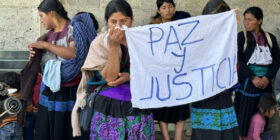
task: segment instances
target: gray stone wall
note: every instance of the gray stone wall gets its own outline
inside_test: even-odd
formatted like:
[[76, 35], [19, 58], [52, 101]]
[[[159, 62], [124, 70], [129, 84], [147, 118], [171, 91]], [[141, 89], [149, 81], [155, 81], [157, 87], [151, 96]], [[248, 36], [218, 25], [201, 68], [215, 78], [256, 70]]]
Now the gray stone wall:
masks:
[[[40, 22], [36, 7], [38, 6], [41, 0], [0, 0], [0, 49], [26, 49], [27, 45], [32, 42], [35, 41], [38, 36], [43, 33], [46, 32]], [[241, 15], [247, 7], [252, 6], [258, 6], [262, 8], [264, 12], [264, 18], [263, 29], [272, 33], [277, 36], [279, 42], [280, 40], [280, 0], [224, 0], [229, 4], [231, 8], [239, 8]], [[61, 1], [67, 10], [69, 14], [70, 18], [78, 12], [85, 11], [92, 12], [96, 17], [99, 23], [101, 28], [105, 25], [104, 15], [106, 4], [111, 0], [61, 0]], [[127, 0], [131, 5], [133, 9], [134, 15], [134, 21], [133, 26], [139, 26], [144, 25], [150, 22], [152, 16], [154, 16], [157, 10], [156, 7], [155, 0]], [[175, 0], [176, 4], [176, 10], [183, 10], [189, 12], [193, 16], [200, 15], [203, 8], [208, 0]], [[239, 30], [243, 30], [242, 22], [239, 26]]]
[[40, 35], [40, 26], [39, 17], [37, 11], [35, 7], [39, 4], [39, 0], [0, 0], [0, 49], [19, 49], [26, 48], [27, 44], [33, 41], [36, 37]]

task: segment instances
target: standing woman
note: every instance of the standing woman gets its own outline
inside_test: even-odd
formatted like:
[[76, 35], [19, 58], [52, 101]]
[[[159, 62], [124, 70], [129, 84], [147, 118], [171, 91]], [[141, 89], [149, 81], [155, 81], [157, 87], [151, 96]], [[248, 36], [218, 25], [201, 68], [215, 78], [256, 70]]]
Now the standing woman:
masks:
[[[241, 86], [236, 93], [235, 102], [235, 111], [236, 111], [239, 128], [239, 132], [241, 137], [246, 137], [248, 133], [250, 121], [252, 117], [257, 111], [257, 107], [261, 95], [266, 94], [272, 95], [272, 88], [271, 81], [275, 76], [280, 64], [279, 50], [277, 42], [275, 36], [269, 33], [265, 33], [262, 29], [261, 26], [263, 22], [263, 14], [262, 10], [258, 7], [249, 7], [244, 13], [244, 19], [243, 23], [246, 30], [245, 33], [241, 31], [238, 35], [238, 56], [239, 70], [238, 74], [239, 78], [239, 82]], [[269, 41], [272, 41], [272, 44], [270, 45]]]
[[[192, 130], [192, 134], [191, 139], [194, 140], [207, 140], [205, 139], [214, 140], [239, 140], [238, 126], [236, 116], [231, 97], [232, 93], [230, 90], [226, 90], [214, 96], [204, 100], [193, 103], [191, 108]], [[210, 0], [204, 8], [202, 15], [221, 13], [222, 12], [229, 11], [230, 7], [222, 0]]]
[[[170, 140], [170, 137], [168, 131], [168, 123], [175, 123], [175, 140], [179, 140], [182, 139], [183, 132], [186, 119], [190, 117], [190, 112], [189, 105], [183, 105], [179, 106], [171, 107], [166, 107], [157, 109], [153, 109], [153, 111], [154, 119], [159, 121], [159, 125], [162, 133], [165, 140]], [[180, 11], [176, 11], [175, 13], [175, 4], [173, 0], [157, 0], [157, 6], [158, 10], [157, 14], [154, 18], [150, 23], [151, 24], [158, 24], [162, 23], [181, 19], [190, 17], [190, 14], [186, 12]]]
[[92, 43], [86, 60], [82, 68], [83, 76], [77, 92], [77, 100], [72, 115], [73, 134], [77, 136], [81, 134], [79, 128], [77, 110], [80, 106], [82, 102], [82, 98], [86, 95], [86, 84], [89, 80], [98, 83], [96, 89], [100, 89], [97, 93], [93, 105], [94, 112], [92, 117], [90, 133], [90, 139], [94, 140], [97, 139], [142, 139], [140, 140], [149, 139], [155, 139], [154, 134], [153, 116], [151, 112], [138, 109], [132, 107], [129, 81], [130, 81], [128, 47], [126, 42], [125, 33], [122, 29], [126, 27], [131, 27], [133, 19], [133, 13], [129, 4], [124, 0], [111, 0], [106, 7], [105, 17], [109, 30], [99, 35]]
[[[41, 66], [43, 70], [43, 81], [41, 87], [38, 109], [38, 113], [35, 131], [35, 139], [46, 140], [58, 140], [65, 139], [69, 140], [73, 139], [71, 123], [71, 114], [76, 98], [76, 91], [81, 78], [80, 68], [85, 59], [90, 43], [96, 35], [93, 24], [89, 15], [80, 15], [75, 17], [71, 26], [67, 13], [61, 3], [57, 0], [45, 0], [38, 6], [38, 10], [43, 26], [48, 30], [45, 41], [38, 41], [29, 45], [31, 57], [34, 55], [34, 48], [43, 50], [41, 61]], [[85, 28], [81, 23], [83, 21], [92, 23], [83, 25], [89, 25]], [[81, 19], [85, 16], [85, 20]]]

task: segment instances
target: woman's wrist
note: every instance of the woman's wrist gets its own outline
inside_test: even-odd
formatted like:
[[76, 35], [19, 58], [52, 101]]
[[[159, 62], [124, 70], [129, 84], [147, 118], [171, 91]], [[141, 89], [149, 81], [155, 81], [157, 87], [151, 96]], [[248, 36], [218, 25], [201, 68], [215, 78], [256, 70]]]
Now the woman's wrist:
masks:
[[118, 45], [109, 45], [109, 51], [111, 51], [116, 52], [114, 51], [118, 52], [120, 48], [120, 46]]
[[51, 48], [51, 44], [52, 46], [53, 44], [46, 42], [44, 42], [43, 47], [45, 50], [49, 50]]

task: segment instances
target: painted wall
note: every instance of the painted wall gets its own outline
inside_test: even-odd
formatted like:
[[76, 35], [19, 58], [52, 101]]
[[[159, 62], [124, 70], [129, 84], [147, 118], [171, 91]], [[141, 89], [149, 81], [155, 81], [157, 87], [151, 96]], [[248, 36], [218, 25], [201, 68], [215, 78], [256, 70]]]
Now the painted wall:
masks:
[[[27, 45], [32, 42], [35, 41], [38, 36], [43, 33], [46, 32], [40, 22], [40, 19], [37, 12], [37, 7], [41, 0], [0, 0], [0, 49], [14, 49], [18, 50], [26, 49]], [[231, 8], [239, 8], [241, 15], [247, 7], [254, 6], [258, 6], [262, 8], [264, 13], [264, 18], [263, 29], [272, 33], [277, 36], [279, 42], [280, 40], [280, 0], [225, 0]], [[101, 28], [105, 26], [105, 22], [104, 18], [105, 8], [107, 4], [110, 0], [60, 0], [63, 4], [68, 12], [70, 18], [78, 12], [84, 11], [91, 12], [95, 15], [99, 23]], [[144, 25], [150, 22], [152, 16], [154, 16], [157, 10], [156, 5], [156, 0], [127, 0], [131, 5], [133, 9], [134, 15], [134, 21], [133, 26], [137, 26]], [[175, 0], [176, 4], [176, 10], [183, 10], [189, 12], [192, 16], [196, 16], [201, 14], [203, 8], [208, 0]], [[239, 25], [239, 30], [243, 30], [243, 24]]]

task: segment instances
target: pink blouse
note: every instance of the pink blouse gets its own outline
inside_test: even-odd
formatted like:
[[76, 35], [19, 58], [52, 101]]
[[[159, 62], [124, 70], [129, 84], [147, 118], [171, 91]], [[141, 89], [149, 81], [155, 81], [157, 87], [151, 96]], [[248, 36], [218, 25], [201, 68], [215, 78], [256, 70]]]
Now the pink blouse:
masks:
[[257, 113], [252, 117], [248, 133], [248, 136], [243, 139], [246, 140], [261, 140], [260, 135], [263, 132], [265, 124], [265, 121], [262, 116], [258, 113]]

